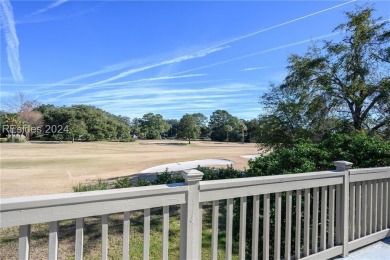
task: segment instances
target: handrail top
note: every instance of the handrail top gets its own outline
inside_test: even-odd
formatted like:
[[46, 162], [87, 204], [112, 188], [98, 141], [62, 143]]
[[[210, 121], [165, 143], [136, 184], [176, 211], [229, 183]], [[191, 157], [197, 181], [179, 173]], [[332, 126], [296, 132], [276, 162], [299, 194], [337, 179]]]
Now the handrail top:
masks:
[[386, 167], [367, 168], [351, 169], [349, 170], [351, 175], [357, 174], [361, 174], [376, 173], [389, 171], [390, 173], [390, 167], [386, 166]]
[[186, 192], [188, 187], [185, 183], [175, 183], [173, 184], [168, 184], [148, 186], [115, 189], [83, 192], [71, 193], [61, 193], [57, 194], [22, 197], [8, 198], [0, 199], [0, 212], [22, 209], [35, 208], [39, 208], [64, 205], [88, 203], [102, 201], [129, 199], [143, 197], [158, 196], [162, 194], [177, 193], [182, 193]]
[[344, 172], [336, 171], [322, 171], [320, 172], [312, 172], [292, 174], [278, 175], [267, 176], [255, 177], [250, 177], [230, 179], [203, 181], [200, 182], [200, 190], [202, 191], [223, 188], [238, 187], [260, 185], [265, 184], [269, 184], [290, 182], [308, 180], [312, 180], [328, 178], [339, 178], [344, 176]]

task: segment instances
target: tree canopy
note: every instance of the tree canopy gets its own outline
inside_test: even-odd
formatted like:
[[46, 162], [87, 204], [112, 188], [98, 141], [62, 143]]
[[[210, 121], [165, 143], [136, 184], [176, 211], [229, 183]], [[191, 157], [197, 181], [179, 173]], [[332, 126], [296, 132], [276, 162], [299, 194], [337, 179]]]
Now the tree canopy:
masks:
[[191, 139], [194, 139], [199, 137], [200, 132], [200, 128], [199, 123], [193, 115], [185, 114], [180, 120], [179, 124], [178, 135], [179, 138], [184, 138], [188, 140], [189, 144], [191, 143]]
[[257, 141], [275, 146], [282, 144], [293, 144], [296, 140], [303, 139], [321, 140], [333, 132], [346, 132], [365, 131], [371, 134], [389, 135], [390, 115], [390, 32], [387, 22], [373, 16], [374, 9], [370, 7], [364, 7], [351, 12], [346, 12], [347, 22], [340, 25], [334, 30], [342, 34], [342, 40], [338, 42], [324, 41], [322, 47], [313, 46], [303, 55], [292, 54], [288, 59], [288, 74], [281, 85], [271, 85], [271, 91], [261, 96], [261, 103], [268, 112], [260, 117], [261, 133]]
[[45, 129], [43, 129], [43, 134], [50, 138], [60, 140], [66, 140], [76, 138], [80, 138], [87, 141], [110, 140], [118, 140], [122, 141], [126, 140], [130, 140], [130, 119], [126, 117], [113, 115], [105, 111], [92, 106], [84, 105], [77, 105], [69, 107], [56, 107], [52, 105], [42, 105], [36, 109], [44, 115]]

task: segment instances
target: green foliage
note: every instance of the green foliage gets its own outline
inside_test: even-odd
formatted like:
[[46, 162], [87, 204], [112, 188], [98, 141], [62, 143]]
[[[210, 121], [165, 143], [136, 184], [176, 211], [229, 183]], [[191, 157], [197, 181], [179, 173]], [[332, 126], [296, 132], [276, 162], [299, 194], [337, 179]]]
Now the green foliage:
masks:
[[200, 133], [200, 126], [197, 125], [197, 123], [196, 119], [192, 115], [186, 114], [180, 119], [179, 126], [178, 137], [187, 139], [190, 145], [192, 139], [198, 138]]
[[202, 180], [214, 180], [223, 179], [240, 178], [247, 177], [247, 172], [234, 169], [232, 165], [227, 165], [227, 168], [214, 168], [204, 167], [198, 166], [197, 169], [198, 170], [205, 174], [204, 175]]
[[149, 139], [160, 139], [162, 138], [162, 134], [168, 131], [169, 127], [168, 123], [166, 121], [163, 117], [163, 116], [159, 114], [147, 113], [149, 114], [145, 114], [139, 122], [140, 124], [140, 136]]
[[6, 138], [0, 138], [0, 143], [3, 143], [8, 141], [8, 139]]
[[176, 174], [172, 172], [168, 172], [168, 167], [164, 172], [160, 173], [157, 174], [156, 178], [153, 182], [153, 184], [167, 184], [176, 183], [180, 183], [184, 182], [184, 178], [180, 175], [182, 174]]
[[138, 178], [137, 181], [136, 186], [140, 186], [138, 187], [144, 186], [148, 186], [152, 185], [151, 181], [147, 180], [148, 179]]
[[176, 138], [178, 132], [179, 126], [179, 120], [175, 119], [166, 119], [168, 126], [169, 124], [169, 129], [166, 133], [166, 137], [171, 139]]
[[352, 162], [354, 168], [364, 168], [373, 167], [390, 166], [390, 141], [385, 141], [377, 137], [371, 137], [365, 134], [357, 134], [353, 135], [341, 134], [333, 134], [327, 139], [319, 143], [315, 143], [308, 141], [302, 141], [295, 144], [290, 148], [281, 148], [267, 155], [255, 159], [249, 162], [249, 175], [254, 176], [261, 176], [308, 172], [333, 169], [332, 161], [343, 160]]
[[[69, 107], [56, 107], [52, 105], [42, 105], [36, 109], [43, 114], [45, 125], [53, 126], [62, 126], [65, 131], [59, 132], [51, 132], [47, 133], [49, 138], [56, 140], [83, 140], [90, 141], [109, 140], [113, 139], [120, 140], [130, 140], [130, 119], [126, 117], [118, 116], [109, 113], [105, 111], [92, 106], [82, 105], [77, 105]], [[67, 127], [65, 132], [66, 125]]]
[[[211, 116], [210, 115], [209, 127], [211, 131], [211, 140], [220, 141], [226, 141], [227, 139], [227, 135], [229, 135], [229, 139], [232, 141], [238, 141], [240, 140], [239, 135], [240, 129], [239, 131], [239, 126], [240, 122], [238, 118], [233, 116], [226, 111], [224, 110], [215, 110]], [[228, 129], [226, 127], [228, 126], [232, 127]]]
[[347, 21], [336, 28], [342, 32], [342, 39], [338, 42], [325, 41], [320, 47], [313, 46], [303, 55], [292, 54], [288, 59], [288, 74], [281, 85], [271, 85], [271, 91], [261, 96], [261, 103], [268, 112], [260, 117], [262, 129], [257, 141], [274, 147], [291, 145], [300, 139], [310, 139], [316, 141], [325, 139], [330, 133], [337, 132], [349, 133], [363, 130], [371, 134], [379, 134], [389, 139], [390, 115], [390, 76], [389, 72], [390, 56], [390, 31], [388, 27], [388, 22], [373, 18], [373, 8], [359, 8], [354, 12], [346, 12]]
[[73, 191], [76, 192], [82, 192], [98, 190], [106, 190], [110, 188], [109, 183], [104, 181], [100, 179], [97, 179], [99, 180], [95, 183], [89, 184], [84, 184], [80, 183], [76, 186], [73, 187]]
[[133, 186], [131, 180], [129, 176], [125, 176], [127, 177], [119, 178], [113, 183], [113, 187], [116, 188], [128, 188]]

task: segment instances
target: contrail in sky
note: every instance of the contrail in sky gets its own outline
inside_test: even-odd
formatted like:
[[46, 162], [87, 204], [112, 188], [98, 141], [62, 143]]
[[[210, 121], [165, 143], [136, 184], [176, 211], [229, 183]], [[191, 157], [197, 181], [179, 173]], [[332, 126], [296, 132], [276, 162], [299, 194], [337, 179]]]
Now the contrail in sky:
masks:
[[183, 71], [173, 74], [172, 73], [173, 76], [178, 75], [185, 73], [194, 71], [211, 67], [243, 59], [258, 55], [269, 52], [294, 46], [325, 38], [333, 36], [342, 33], [340, 32], [335, 32], [328, 34], [324, 35], [313, 38], [307, 39], [300, 41], [283, 45], [257, 52], [252, 53], [245, 55], [233, 58], [221, 61], [211, 64], [194, 68]]
[[212, 53], [215, 52], [219, 51], [223, 49], [228, 48], [228, 46], [224, 46], [226, 47], [221, 47], [209, 48], [189, 54], [184, 55], [171, 59], [166, 60], [161, 62], [145, 66], [125, 71], [117, 75], [101, 81], [89, 84], [83, 87], [76, 89], [68, 91], [67, 93], [60, 96], [60, 97], [65, 96], [79, 92], [85, 90], [93, 88], [106, 83], [111, 82], [115, 80], [120, 79], [129, 75], [150, 69], [164, 65], [176, 63], [187, 60], [202, 57]]
[[31, 14], [34, 15], [46, 12], [51, 9], [55, 8], [69, 1], [70, 0], [58, 0], [44, 8], [37, 11]]
[[264, 29], [259, 30], [255, 32], [245, 35], [223, 42], [211, 47], [211, 48], [216, 47], [238, 41], [255, 35], [286, 25], [293, 23], [297, 21], [305, 19], [312, 16], [335, 9], [340, 7], [357, 1], [358, 0], [353, 0], [335, 6], [318, 11], [307, 15], [296, 18], [292, 20], [281, 23]]
[[7, 49], [7, 56], [8, 64], [12, 74], [14, 80], [18, 82], [23, 81], [23, 77], [21, 71], [19, 56], [19, 41], [16, 32], [15, 24], [12, 7], [9, 0], [0, 0], [0, 9], [1, 20], [3, 24], [3, 28], [4, 32]]
[[[208, 48], [185, 55], [190, 56], [195, 55], [198, 53], [206, 52], [211, 49], [220, 48], [225, 45], [231, 43], [253, 36], [270, 30], [290, 24], [316, 15], [322, 13], [332, 10], [351, 3], [356, 2], [356, 0], [352, 0], [347, 2], [330, 7], [319, 11], [284, 22], [270, 27], [259, 30], [252, 33], [240, 36], [217, 44]], [[93, 85], [101, 84], [125, 77], [129, 75], [160, 66], [182, 61], [189, 59], [187, 58], [183, 58], [183, 56], [168, 60], [155, 64], [150, 65], [139, 68], [129, 70], [121, 73], [115, 76], [92, 84]], [[114, 65], [111, 69], [105, 69], [94, 72], [73, 77], [54, 84], [52, 85], [59, 85], [62, 83], [67, 83], [97, 75], [117, 70]], [[118, 66], [118, 70], [123, 68], [122, 66]], [[207, 55], [202, 55], [201, 57]]]

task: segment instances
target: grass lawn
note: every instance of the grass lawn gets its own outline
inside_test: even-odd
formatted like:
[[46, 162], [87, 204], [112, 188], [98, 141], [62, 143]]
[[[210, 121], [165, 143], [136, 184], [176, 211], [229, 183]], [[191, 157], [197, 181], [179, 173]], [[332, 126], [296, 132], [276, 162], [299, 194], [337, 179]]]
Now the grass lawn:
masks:
[[92, 181], [110, 179], [137, 174], [147, 168], [163, 164], [203, 159], [226, 159], [234, 162], [234, 168], [242, 170], [247, 167], [248, 159], [240, 157], [243, 155], [256, 154], [258, 150], [255, 144], [225, 143], [206, 141], [193, 141], [189, 146], [186, 141], [168, 140], [140, 140], [130, 143], [106, 142], [52, 143], [37, 142], [23, 143], [0, 143], [1, 183], [1, 198], [72, 192], [72, 187], [80, 183]]

